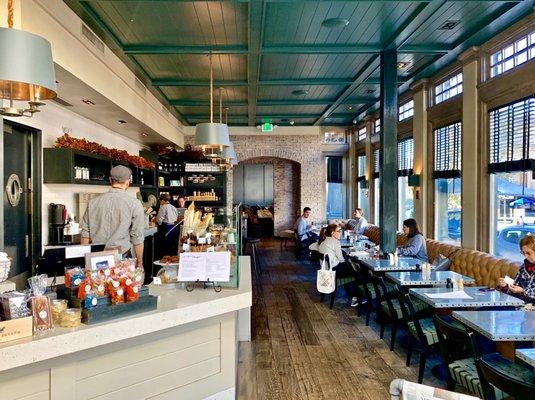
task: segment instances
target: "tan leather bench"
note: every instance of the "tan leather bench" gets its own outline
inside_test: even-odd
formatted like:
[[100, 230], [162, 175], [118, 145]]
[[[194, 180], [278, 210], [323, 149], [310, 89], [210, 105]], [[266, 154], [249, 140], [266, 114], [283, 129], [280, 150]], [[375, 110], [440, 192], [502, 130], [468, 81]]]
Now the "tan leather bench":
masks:
[[[466, 249], [459, 246], [449, 244], [430, 239], [426, 239], [427, 252], [429, 260], [433, 261], [439, 253], [449, 258], [452, 262], [450, 269], [457, 272], [475, 279], [477, 285], [495, 287], [498, 283], [498, 279], [507, 275], [514, 277], [519, 269], [521, 263], [495, 257], [490, 254], [476, 250]], [[379, 243], [379, 238], [380, 232], [378, 227], [374, 225], [368, 225], [364, 233], [372, 242]], [[398, 245], [405, 243], [407, 238], [402, 235], [398, 235], [397, 242]]]

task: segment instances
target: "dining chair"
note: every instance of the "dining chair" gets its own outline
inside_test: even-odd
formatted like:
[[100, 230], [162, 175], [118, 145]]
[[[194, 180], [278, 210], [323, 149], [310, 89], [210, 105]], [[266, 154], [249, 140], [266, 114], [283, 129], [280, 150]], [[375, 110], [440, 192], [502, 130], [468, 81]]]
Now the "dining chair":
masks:
[[498, 400], [495, 388], [498, 389], [517, 400], [533, 400], [535, 397], [535, 374], [532, 369], [520, 364], [512, 362], [501, 355], [497, 353], [491, 353], [476, 358], [476, 367], [480, 378], [483, 395], [483, 400]]
[[396, 295], [409, 333], [408, 338], [408, 343], [406, 365], [410, 366], [413, 347], [415, 341], [421, 346], [418, 379], [418, 383], [422, 383], [427, 359], [429, 355], [437, 351], [438, 341], [437, 333], [432, 318], [428, 317], [424, 318], [417, 315], [413, 301], [408, 293], [404, 292], [395, 285], [394, 290]]
[[474, 395], [483, 398], [483, 393], [479, 377], [475, 364], [475, 360], [478, 355], [474, 332], [469, 331], [462, 325], [452, 320], [447, 322], [442, 316], [433, 315], [433, 319], [438, 339], [440, 354], [447, 366], [447, 389], [454, 391], [457, 384]]
[[[388, 323], [391, 323], [391, 333], [390, 350], [393, 351], [395, 344], [398, 326], [403, 320], [403, 316], [400, 305], [398, 300], [393, 292], [393, 287], [389, 288], [385, 282], [383, 277], [379, 275], [371, 273], [370, 275], [377, 297], [377, 313], [380, 325], [380, 338], [383, 339], [385, 328]], [[417, 313], [420, 313], [429, 308], [424, 302], [418, 300], [413, 303]]]

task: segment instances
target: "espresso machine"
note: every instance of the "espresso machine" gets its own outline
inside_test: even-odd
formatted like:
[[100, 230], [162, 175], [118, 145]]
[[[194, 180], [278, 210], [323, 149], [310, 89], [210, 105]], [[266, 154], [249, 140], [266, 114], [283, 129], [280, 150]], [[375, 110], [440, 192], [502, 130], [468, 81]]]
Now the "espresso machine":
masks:
[[65, 205], [52, 203], [49, 206], [49, 245], [60, 245], [64, 244], [64, 228], [67, 222], [67, 211]]

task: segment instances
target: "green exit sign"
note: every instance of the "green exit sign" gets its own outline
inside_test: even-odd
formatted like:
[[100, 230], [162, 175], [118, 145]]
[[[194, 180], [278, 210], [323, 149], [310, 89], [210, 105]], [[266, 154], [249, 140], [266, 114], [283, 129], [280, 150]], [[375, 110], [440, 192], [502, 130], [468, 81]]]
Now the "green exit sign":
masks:
[[262, 132], [272, 132], [273, 130], [273, 124], [268, 122], [266, 122], [262, 124]]

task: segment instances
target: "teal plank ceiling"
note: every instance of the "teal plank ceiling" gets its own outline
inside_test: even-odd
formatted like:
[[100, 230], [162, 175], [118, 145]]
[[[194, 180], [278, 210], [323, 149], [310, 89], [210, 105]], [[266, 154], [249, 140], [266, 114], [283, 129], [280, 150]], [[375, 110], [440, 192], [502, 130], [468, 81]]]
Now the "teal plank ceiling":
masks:
[[[229, 106], [228, 115], [230, 125], [257, 125], [264, 116], [271, 116], [283, 126], [294, 120], [295, 125], [349, 125], [363, 110], [377, 109], [380, 86], [379, 52], [386, 49], [397, 49], [398, 61], [406, 65], [398, 70], [399, 92], [405, 91], [414, 80], [430, 76], [455, 61], [460, 53], [470, 46], [482, 44], [518, 20], [533, 12], [535, 0], [514, 1], [402, 0], [309, 1], [271, 0], [203, 1], [172, 0], [63, 0], [125, 63], [158, 99], [170, 105], [174, 113], [183, 123], [192, 125], [209, 119], [209, 54], [212, 54], [215, 88], [224, 87], [224, 106]], [[321, 22], [333, 18], [347, 19], [347, 25], [326, 28]], [[218, 94], [216, 90], [214, 115], [219, 119]]]

